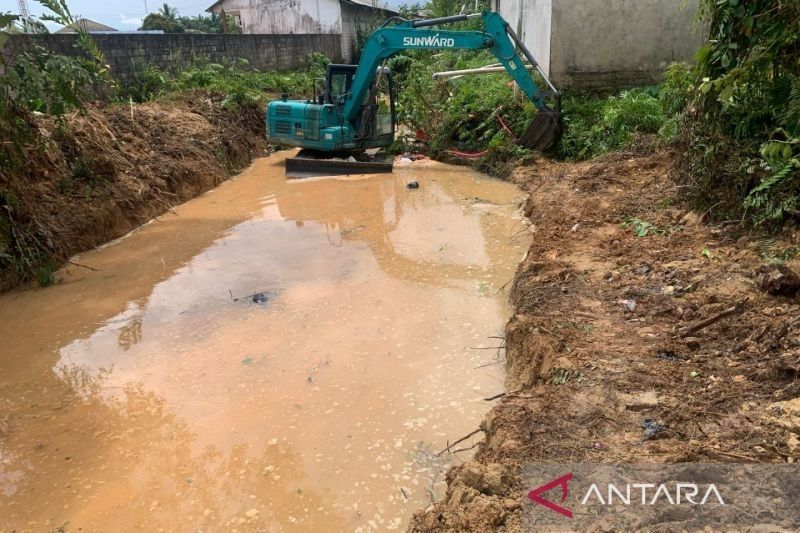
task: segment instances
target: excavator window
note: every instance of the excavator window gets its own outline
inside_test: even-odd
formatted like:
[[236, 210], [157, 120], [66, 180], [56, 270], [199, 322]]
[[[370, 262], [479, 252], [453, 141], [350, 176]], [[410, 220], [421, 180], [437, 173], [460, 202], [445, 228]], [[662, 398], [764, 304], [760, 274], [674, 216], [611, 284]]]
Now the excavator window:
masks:
[[332, 64], [328, 66], [325, 99], [325, 103], [334, 104], [343, 103], [338, 99], [349, 91], [352, 83], [352, 79], [357, 67], [356, 65], [344, 65]]
[[377, 102], [376, 121], [376, 135], [380, 136], [385, 135], [392, 135], [394, 132], [393, 107], [391, 78], [387, 75], [382, 75], [377, 78], [378, 87], [376, 93]]

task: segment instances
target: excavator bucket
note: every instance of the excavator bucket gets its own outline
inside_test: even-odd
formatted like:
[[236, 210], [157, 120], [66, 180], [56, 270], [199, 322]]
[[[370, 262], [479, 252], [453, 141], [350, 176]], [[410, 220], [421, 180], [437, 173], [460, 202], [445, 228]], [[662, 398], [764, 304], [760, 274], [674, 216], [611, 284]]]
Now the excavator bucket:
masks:
[[556, 144], [560, 137], [562, 132], [562, 115], [560, 111], [556, 110], [539, 110], [534, 118], [520, 138], [522, 145], [529, 149], [541, 151], [546, 151]]

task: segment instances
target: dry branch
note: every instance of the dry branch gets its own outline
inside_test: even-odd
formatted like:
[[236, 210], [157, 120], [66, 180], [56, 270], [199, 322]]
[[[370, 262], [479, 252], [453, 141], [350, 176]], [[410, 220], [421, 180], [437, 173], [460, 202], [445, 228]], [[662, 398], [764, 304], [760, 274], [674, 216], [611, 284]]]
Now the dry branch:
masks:
[[700, 321], [690, 326], [681, 329], [678, 333], [680, 337], [685, 337], [697, 332], [721, 320], [730, 316], [739, 314], [743, 311], [748, 299], [747, 297], [732, 307], [728, 308], [717, 314]]

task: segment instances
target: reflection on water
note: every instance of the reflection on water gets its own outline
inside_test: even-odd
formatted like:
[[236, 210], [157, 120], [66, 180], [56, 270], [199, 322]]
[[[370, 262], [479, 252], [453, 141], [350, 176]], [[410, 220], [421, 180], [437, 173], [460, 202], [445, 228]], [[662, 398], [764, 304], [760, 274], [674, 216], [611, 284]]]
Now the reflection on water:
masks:
[[[492, 336], [500, 334], [508, 311], [498, 290], [511, 276], [526, 244], [509, 238], [515, 233], [517, 189], [460, 168], [423, 162], [398, 168], [395, 174], [328, 179], [285, 180], [281, 154], [258, 161], [243, 175], [112, 245], [80, 257], [99, 271], [68, 271], [58, 287], [2, 295], [0, 308], [0, 529], [37, 530], [59, 527], [113, 530], [144, 529], [401, 530], [413, 511], [442, 495], [446, 459], [436, 455], [447, 443], [473, 430], [488, 407], [482, 398], [503, 390], [499, 365], [482, 366], [494, 356]], [[420, 180], [420, 190], [406, 190], [406, 182]]]

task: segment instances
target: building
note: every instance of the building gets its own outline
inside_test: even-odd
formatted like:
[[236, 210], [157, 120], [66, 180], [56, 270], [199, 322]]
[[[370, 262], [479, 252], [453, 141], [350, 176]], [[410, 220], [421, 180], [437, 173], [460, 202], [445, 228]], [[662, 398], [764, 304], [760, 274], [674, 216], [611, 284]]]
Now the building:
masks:
[[692, 62], [696, 51], [703, 44], [703, 32], [696, 22], [697, 0], [493, 0], [493, 5], [517, 32], [546, 72], [558, 87], [603, 88], [631, 86], [658, 82], [665, 68], [671, 63], [679, 61]]
[[53, 33], [60, 34], [77, 33], [76, 28], [79, 28], [84, 31], [90, 33], [99, 33], [118, 32], [115, 28], [84, 18], [79, 18], [69, 25], [65, 26]]
[[351, 62], [355, 56], [356, 48], [360, 45], [359, 34], [366, 36], [387, 18], [397, 13], [385, 7], [380, 7], [367, 0], [218, 0], [206, 11], [232, 17], [244, 34], [332, 34], [341, 35], [341, 45], [342, 57], [345, 62]]

